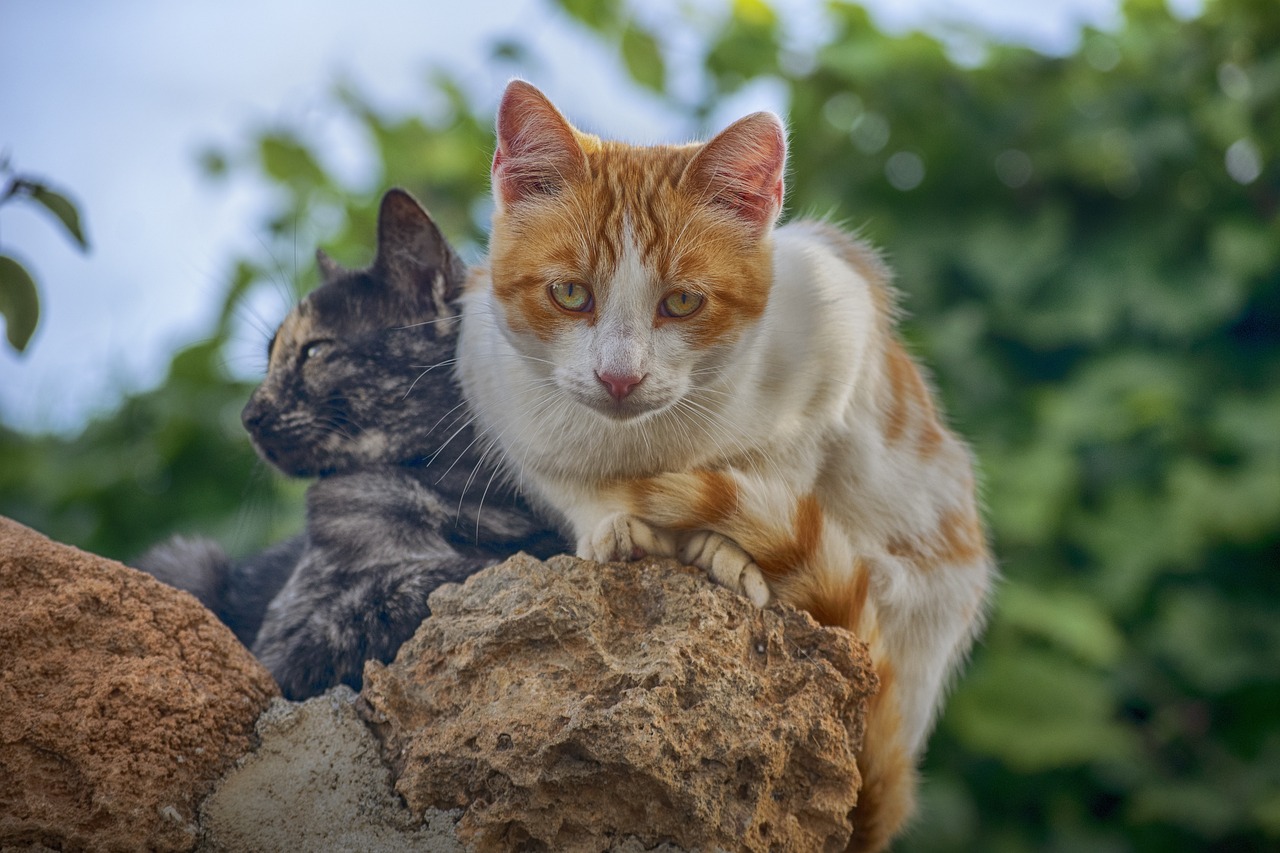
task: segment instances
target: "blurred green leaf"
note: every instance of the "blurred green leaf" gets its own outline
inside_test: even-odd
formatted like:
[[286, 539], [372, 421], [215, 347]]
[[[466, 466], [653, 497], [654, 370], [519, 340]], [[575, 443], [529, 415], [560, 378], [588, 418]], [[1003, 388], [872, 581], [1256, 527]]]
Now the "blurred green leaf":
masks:
[[598, 32], [604, 33], [613, 29], [621, 19], [622, 3], [617, 0], [554, 0], [557, 5], [572, 17]]
[[1110, 666], [1116, 663], [1124, 645], [1122, 636], [1100, 602], [1094, 597], [1070, 590], [1044, 590], [1013, 580], [1008, 580], [1000, 588], [997, 602], [999, 617], [1003, 625], [1015, 628], [1028, 635], [1040, 637], [1085, 663], [1097, 666]]
[[82, 251], [88, 250], [89, 246], [83, 228], [78, 209], [66, 196], [50, 189], [42, 184], [32, 184], [29, 191], [30, 198], [44, 207], [57, 218]]
[[220, 178], [226, 175], [230, 165], [224, 152], [210, 146], [201, 152], [198, 159], [200, 169], [208, 178]]
[[735, 0], [729, 20], [710, 44], [706, 59], [707, 68], [722, 92], [732, 91], [753, 77], [774, 73], [779, 69], [780, 42], [778, 21], [771, 7], [760, 0]]
[[35, 282], [22, 264], [11, 257], [0, 254], [0, 314], [5, 318], [6, 336], [11, 346], [18, 352], [23, 352], [33, 335], [39, 319], [39, 297]]
[[259, 143], [259, 150], [264, 172], [270, 177], [282, 183], [298, 187], [314, 188], [327, 186], [329, 182], [328, 176], [315, 160], [310, 151], [289, 134], [271, 133], [263, 136]]
[[1114, 721], [1115, 710], [1105, 675], [1058, 654], [1030, 649], [1011, 649], [998, 656], [992, 654], [976, 665], [952, 700], [948, 718], [957, 735], [974, 750], [997, 757], [1018, 771], [1029, 772], [1133, 755], [1137, 745], [1128, 732]]
[[495, 60], [517, 63], [528, 63], [532, 60], [530, 52], [521, 42], [510, 39], [499, 39], [490, 46], [490, 56]]
[[623, 31], [621, 39], [622, 55], [628, 71], [632, 78], [643, 85], [655, 91], [662, 91], [665, 85], [665, 66], [658, 43], [652, 34], [632, 22]]

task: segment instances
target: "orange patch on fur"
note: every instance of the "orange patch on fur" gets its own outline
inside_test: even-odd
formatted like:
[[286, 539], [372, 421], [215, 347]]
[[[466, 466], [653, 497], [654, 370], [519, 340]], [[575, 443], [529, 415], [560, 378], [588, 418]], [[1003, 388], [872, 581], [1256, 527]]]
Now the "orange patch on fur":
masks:
[[927, 422], [922, 429], [918, 444], [917, 451], [922, 458], [928, 458], [937, 453], [944, 439], [944, 431], [935, 419]]
[[939, 526], [941, 542], [936, 554], [940, 563], [967, 564], [986, 553], [985, 533], [976, 513], [971, 510], [952, 511], [944, 514]]
[[916, 775], [914, 762], [902, 741], [902, 723], [895, 685], [895, 671], [888, 661], [876, 661], [876, 671], [880, 681], [880, 688], [869, 704], [866, 732], [856, 760], [863, 780], [857, 805], [851, 814], [853, 832], [846, 853], [877, 853], [887, 848], [890, 842], [900, 831], [915, 808]]
[[890, 401], [885, 428], [885, 436], [888, 442], [893, 443], [897, 442], [905, 432], [909, 415], [909, 388], [914, 368], [906, 354], [896, 341], [891, 341], [885, 352], [885, 362], [887, 386]]
[[918, 367], [898, 341], [890, 340], [885, 349], [885, 376], [887, 384], [888, 402], [884, 435], [889, 443], [895, 443], [902, 439], [913, 419], [921, 423], [917, 449], [923, 457], [932, 455], [942, 443], [943, 435], [931, 394], [922, 377]]
[[927, 570], [942, 566], [971, 564], [986, 553], [987, 548], [984, 529], [972, 506], [943, 512], [933, 534], [925, 538], [901, 536], [893, 537], [887, 542], [886, 549], [891, 555], [915, 564], [920, 569]]
[[648, 513], [656, 498], [660, 498], [661, 492], [654, 478], [646, 478], [626, 481], [620, 484], [626, 496], [626, 502], [635, 514], [643, 517]]
[[896, 536], [889, 539], [886, 545], [886, 549], [889, 554], [897, 558], [920, 564], [925, 562], [925, 551], [918, 539], [902, 536]]
[[820, 625], [844, 628], [861, 637], [862, 629], [862, 618], [869, 592], [870, 575], [864, 562], [859, 558], [851, 578], [834, 585], [823, 585], [810, 591], [807, 596], [807, 600], [797, 605], [811, 614]]
[[719, 525], [738, 509], [738, 491], [736, 482], [729, 476], [720, 471], [706, 470], [694, 471], [699, 481], [698, 500], [694, 513], [699, 527], [714, 528]]
[[712, 529], [720, 526], [738, 510], [738, 486], [731, 476], [720, 471], [700, 469], [689, 472], [669, 474], [627, 481], [621, 484], [630, 510], [640, 517], [663, 526], [678, 530]]
[[808, 567], [820, 544], [824, 520], [820, 505], [814, 495], [808, 495], [798, 500], [792, 523], [792, 534], [789, 539], [771, 543], [751, 553], [764, 574], [772, 579], [778, 579]]

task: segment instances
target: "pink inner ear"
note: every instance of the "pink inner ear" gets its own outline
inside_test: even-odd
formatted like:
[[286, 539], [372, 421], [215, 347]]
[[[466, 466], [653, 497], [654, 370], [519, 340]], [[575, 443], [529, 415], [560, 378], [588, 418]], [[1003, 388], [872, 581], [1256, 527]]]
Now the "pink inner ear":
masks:
[[785, 132], [780, 120], [772, 114], [760, 112], [741, 119], [712, 139], [686, 168], [681, 184], [710, 204], [730, 210], [749, 225], [762, 229], [772, 224], [783, 206], [786, 148]]
[[586, 155], [577, 141], [571, 126], [538, 89], [517, 79], [508, 85], [498, 110], [497, 125], [497, 145], [492, 166], [492, 175], [498, 204], [512, 204], [534, 196], [555, 195], [569, 182], [581, 177], [587, 170]]

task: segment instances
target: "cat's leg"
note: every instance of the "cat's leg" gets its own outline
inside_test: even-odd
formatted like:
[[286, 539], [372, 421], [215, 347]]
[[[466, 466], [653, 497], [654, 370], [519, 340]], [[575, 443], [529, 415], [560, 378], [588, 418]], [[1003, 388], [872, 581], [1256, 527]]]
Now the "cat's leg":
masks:
[[628, 513], [660, 528], [681, 531], [681, 560], [705, 570], [716, 581], [743, 594], [762, 607], [776, 597], [802, 607], [804, 603], [787, 594], [791, 587], [813, 588], [802, 579], [827, 572], [833, 566], [853, 567], [855, 559], [842, 532], [826, 522], [813, 496], [796, 498], [797, 488], [759, 474], [730, 468], [669, 473], [617, 484], [611, 497], [625, 504]]
[[436, 549], [411, 559], [352, 561], [349, 555], [311, 546], [304, 553], [293, 576], [268, 607], [252, 651], [274, 676], [286, 699], [306, 699], [342, 682], [359, 691], [366, 660], [389, 662], [430, 613], [428, 597], [441, 583], [462, 581], [489, 562], [460, 555], [443, 543]]
[[678, 541], [674, 532], [661, 526], [648, 523], [631, 512], [612, 490], [568, 482], [544, 482], [538, 484], [537, 499], [547, 506], [555, 507], [567, 520], [575, 538], [575, 553], [580, 558], [602, 563], [634, 561], [648, 556], [661, 557], [676, 557]]

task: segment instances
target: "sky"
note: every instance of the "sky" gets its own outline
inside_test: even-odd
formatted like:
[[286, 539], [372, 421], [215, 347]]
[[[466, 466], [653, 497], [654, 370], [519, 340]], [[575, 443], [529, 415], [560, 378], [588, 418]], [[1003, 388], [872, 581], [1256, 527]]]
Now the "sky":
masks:
[[[0, 31], [7, 35], [0, 56], [0, 147], [17, 171], [44, 178], [80, 204], [92, 250], [80, 255], [49, 216], [31, 205], [12, 203], [0, 207], [0, 252], [21, 259], [37, 280], [43, 310], [37, 334], [21, 356], [0, 342], [0, 423], [19, 429], [71, 433], [126, 394], [159, 383], [173, 351], [199, 338], [215, 316], [231, 257], [261, 250], [266, 236], [256, 232], [267, 203], [266, 187], [245, 174], [215, 183], [202, 176], [197, 157], [210, 146], [232, 146], [253, 129], [277, 125], [309, 127], [351, 186], [369, 180], [359, 143], [322, 108], [336, 81], [351, 80], [378, 108], [402, 115], [423, 109], [428, 69], [445, 66], [467, 81], [480, 104], [495, 104], [509, 72], [486, 64], [487, 47], [496, 37], [516, 35], [545, 60], [533, 81], [581, 125], [634, 141], [660, 141], [685, 132], [677, 120], [626, 80], [618, 64], [547, 0], [470, 0], [466, 4], [392, 0], [287, 2], [272, 0], [166, 3], [158, 0], [5, 0], [0, 6]], [[1082, 25], [1110, 29], [1120, 22], [1117, 0], [866, 0], [876, 22], [891, 33], [917, 28], [951, 32], [968, 27], [1051, 53], [1069, 52], [1077, 43]], [[800, 48], [820, 42], [824, 23], [819, 0], [775, 0]], [[780, 92], [765, 85], [748, 89], [723, 106], [727, 119], [757, 109], [786, 110]], [[681, 0], [646, 2], [646, 15], [673, 16]], [[1200, 0], [1170, 0], [1176, 11], [1193, 15]], [[718, 0], [695, 0], [698, 6], [716, 10]], [[298, 262], [310, 262], [309, 245]]]

